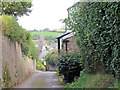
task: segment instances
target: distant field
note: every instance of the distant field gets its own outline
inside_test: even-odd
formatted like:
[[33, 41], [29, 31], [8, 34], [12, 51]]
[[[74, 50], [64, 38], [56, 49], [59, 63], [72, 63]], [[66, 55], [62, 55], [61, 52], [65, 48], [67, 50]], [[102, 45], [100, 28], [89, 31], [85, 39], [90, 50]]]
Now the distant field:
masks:
[[40, 35], [40, 32], [31, 32], [31, 35], [38, 34], [36, 35]]
[[[45, 31], [43, 33], [44, 38], [46, 36], [51, 36], [55, 37], [64, 33], [53, 32], [49, 32]], [[33, 35], [35, 34], [40, 35], [40, 32], [31, 32], [32, 36]]]
[[[56, 31], [66, 31], [63, 29], [56, 29]], [[54, 30], [49, 30], [52, 31]]]

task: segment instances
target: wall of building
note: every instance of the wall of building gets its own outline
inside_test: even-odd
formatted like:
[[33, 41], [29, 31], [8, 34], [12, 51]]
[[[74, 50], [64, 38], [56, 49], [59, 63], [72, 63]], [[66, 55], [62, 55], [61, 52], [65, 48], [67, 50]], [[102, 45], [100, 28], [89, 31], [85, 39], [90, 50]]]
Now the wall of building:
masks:
[[[78, 51], [75, 41], [75, 37], [72, 37], [65, 39], [70, 41], [68, 42], [67, 43], [67, 53], [78, 53]], [[66, 53], [66, 45], [64, 41], [63, 44], [63, 53]]]
[[25, 56], [22, 56], [21, 47], [18, 43], [14, 43], [12, 42], [6, 37], [2, 35], [2, 82], [3, 80], [2, 85], [2, 87], [13, 87], [17, 85], [29, 76], [34, 73], [35, 73], [36, 68], [35, 67], [36, 63], [37, 62]]

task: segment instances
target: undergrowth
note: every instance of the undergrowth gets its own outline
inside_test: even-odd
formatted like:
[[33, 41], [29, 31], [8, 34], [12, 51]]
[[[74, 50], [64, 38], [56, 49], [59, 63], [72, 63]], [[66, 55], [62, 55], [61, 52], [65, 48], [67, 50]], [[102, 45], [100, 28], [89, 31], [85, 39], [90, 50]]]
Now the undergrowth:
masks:
[[66, 88], [118, 88], [118, 83], [117, 79], [115, 79], [112, 75], [108, 74], [99, 74], [101, 73], [94, 74], [90, 74], [83, 72], [85, 73], [82, 73], [80, 77], [74, 82], [70, 84], [69, 82], [65, 87]]

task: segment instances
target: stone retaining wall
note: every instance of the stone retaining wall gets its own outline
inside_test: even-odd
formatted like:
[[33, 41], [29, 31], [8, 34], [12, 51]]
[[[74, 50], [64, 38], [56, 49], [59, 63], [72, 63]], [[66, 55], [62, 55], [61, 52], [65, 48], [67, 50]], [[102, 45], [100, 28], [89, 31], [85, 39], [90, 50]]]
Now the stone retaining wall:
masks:
[[[35, 61], [25, 56], [22, 56], [21, 47], [21, 46], [17, 44], [19, 43], [14, 43], [12, 42], [6, 37], [2, 35], [2, 62], [1, 60], [2, 64], [2, 85], [3, 89], [5, 87], [9, 88], [7, 87], [13, 87], [17, 85], [25, 79], [30, 75], [34, 73], [35, 73], [36, 67], [35, 69], [36, 59]], [[0, 42], [1, 44], [1, 40]]]

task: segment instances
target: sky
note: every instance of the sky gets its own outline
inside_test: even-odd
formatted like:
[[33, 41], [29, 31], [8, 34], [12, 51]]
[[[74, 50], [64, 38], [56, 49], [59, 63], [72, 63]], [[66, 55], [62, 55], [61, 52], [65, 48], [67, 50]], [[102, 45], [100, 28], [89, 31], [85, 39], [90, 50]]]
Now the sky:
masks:
[[34, 30], [34, 29], [38, 30], [42, 30], [46, 28], [55, 29], [61, 29], [59, 28], [66, 26], [61, 22], [58, 20], [66, 18], [68, 17], [68, 14], [67, 9], [75, 3], [75, 0], [32, 0], [32, 3], [33, 5], [31, 9], [32, 9], [32, 12], [28, 15], [30, 16], [26, 16], [24, 15], [23, 17], [19, 17], [18, 20], [19, 25], [28, 30]]

